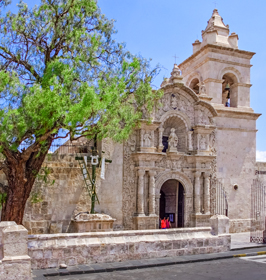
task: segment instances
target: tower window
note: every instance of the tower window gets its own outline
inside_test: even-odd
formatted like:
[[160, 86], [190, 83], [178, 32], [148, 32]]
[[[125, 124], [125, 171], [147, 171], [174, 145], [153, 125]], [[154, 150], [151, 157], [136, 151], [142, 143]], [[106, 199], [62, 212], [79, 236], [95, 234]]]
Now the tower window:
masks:
[[199, 82], [198, 78], [194, 78], [191, 82], [189, 86], [196, 94], [199, 94]]

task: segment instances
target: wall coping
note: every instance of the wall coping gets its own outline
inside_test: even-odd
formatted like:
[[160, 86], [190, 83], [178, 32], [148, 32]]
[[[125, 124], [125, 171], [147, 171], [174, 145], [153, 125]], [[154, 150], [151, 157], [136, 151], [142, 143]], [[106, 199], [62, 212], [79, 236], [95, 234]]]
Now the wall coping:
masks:
[[101, 237], [99, 238], [107, 237], [134, 236], [153, 235], [168, 234], [166, 235], [177, 234], [183, 234], [202, 233], [206, 233], [211, 235], [211, 227], [198, 227], [196, 228], [181, 228], [169, 229], [161, 230], [163, 229], [143, 230], [135, 230], [121, 231], [99, 232], [74, 233], [69, 233], [47, 234], [43, 234], [29, 235], [28, 237], [28, 241], [39, 240], [64, 239], [66, 238], [70, 239], [71, 238], [86, 238]]

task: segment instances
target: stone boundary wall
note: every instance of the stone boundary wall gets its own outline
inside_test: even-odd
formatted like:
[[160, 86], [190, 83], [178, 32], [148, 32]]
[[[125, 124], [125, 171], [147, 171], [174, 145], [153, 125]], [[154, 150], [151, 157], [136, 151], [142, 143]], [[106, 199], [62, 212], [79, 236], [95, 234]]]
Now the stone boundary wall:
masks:
[[230, 222], [229, 232], [231, 233], [235, 233], [246, 232], [250, 231], [251, 227], [251, 219], [230, 219], [229, 224]]
[[203, 227], [201, 228], [190, 228], [159, 230], [149, 230], [104, 232], [90, 233], [74, 233], [38, 235], [29, 235], [28, 244], [29, 255], [32, 259], [32, 269], [55, 268], [61, 264], [65, 264], [69, 266], [102, 262], [115, 262], [136, 259], [153, 258], [185, 255], [211, 253], [221, 252], [230, 250], [231, 236], [227, 235], [214, 236], [210, 234], [211, 227]]

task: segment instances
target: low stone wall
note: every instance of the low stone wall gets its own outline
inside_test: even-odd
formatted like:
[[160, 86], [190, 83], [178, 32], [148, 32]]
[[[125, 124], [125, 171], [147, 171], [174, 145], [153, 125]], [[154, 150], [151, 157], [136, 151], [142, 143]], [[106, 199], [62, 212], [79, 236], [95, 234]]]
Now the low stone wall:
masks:
[[79, 233], [40, 235], [29, 235], [28, 248], [30, 257], [32, 258], [32, 269], [53, 268], [57, 267], [61, 264], [72, 266], [79, 264], [86, 264], [100, 262], [114, 262], [127, 260], [162, 257], [221, 252], [230, 250], [231, 236], [229, 235], [214, 236], [210, 234], [211, 227], [206, 227], [202, 228], [185, 228], [179, 229], [157, 230], [119, 231], [113, 232]]
[[250, 231], [251, 227], [251, 219], [230, 219], [229, 224], [230, 222], [229, 232], [231, 233], [235, 233], [246, 232]]

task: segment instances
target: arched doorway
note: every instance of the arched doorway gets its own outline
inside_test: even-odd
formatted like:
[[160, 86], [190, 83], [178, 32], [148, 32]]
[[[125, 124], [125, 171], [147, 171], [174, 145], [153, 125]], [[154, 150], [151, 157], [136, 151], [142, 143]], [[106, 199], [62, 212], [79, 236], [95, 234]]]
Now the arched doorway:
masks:
[[165, 217], [169, 217], [173, 228], [180, 227], [184, 227], [184, 189], [182, 184], [178, 181], [174, 179], [170, 179], [165, 182], [162, 186], [160, 192], [160, 218], [162, 219]]

